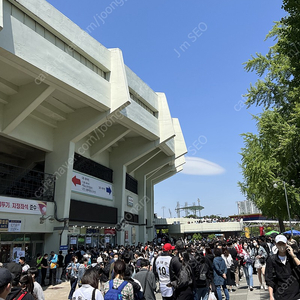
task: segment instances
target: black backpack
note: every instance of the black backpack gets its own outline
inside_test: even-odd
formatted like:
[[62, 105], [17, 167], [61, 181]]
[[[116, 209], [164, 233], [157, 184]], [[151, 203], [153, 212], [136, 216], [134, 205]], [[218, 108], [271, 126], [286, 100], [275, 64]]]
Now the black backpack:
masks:
[[176, 286], [175, 285], [175, 289], [179, 289], [184, 288], [192, 284], [193, 282], [192, 270], [190, 266], [188, 264], [186, 265], [182, 265], [181, 269], [180, 270]]
[[207, 278], [207, 274], [209, 270], [209, 268], [205, 261], [200, 262], [199, 260], [197, 263], [196, 271], [195, 272], [195, 276], [196, 284], [201, 286], [202, 285], [206, 285]]

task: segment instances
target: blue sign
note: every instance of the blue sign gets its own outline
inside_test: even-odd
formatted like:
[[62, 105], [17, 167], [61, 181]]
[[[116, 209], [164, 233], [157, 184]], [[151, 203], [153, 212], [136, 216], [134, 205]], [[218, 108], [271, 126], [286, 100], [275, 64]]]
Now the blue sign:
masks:
[[63, 251], [67, 251], [68, 249], [68, 245], [61, 245], [59, 249], [59, 250]]

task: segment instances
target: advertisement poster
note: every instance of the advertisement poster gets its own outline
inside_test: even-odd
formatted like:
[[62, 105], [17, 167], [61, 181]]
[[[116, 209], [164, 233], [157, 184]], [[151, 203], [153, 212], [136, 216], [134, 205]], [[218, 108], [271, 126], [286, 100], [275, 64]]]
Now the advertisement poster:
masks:
[[25, 251], [21, 249], [23, 248], [19, 247], [16, 247], [14, 248], [13, 249], [13, 261], [16, 261], [14, 262], [19, 263], [19, 258], [21, 257], [25, 257]]
[[92, 238], [90, 237], [86, 237], [86, 244], [91, 244], [92, 240]]
[[132, 235], [131, 239], [131, 243], [134, 244], [136, 243], [136, 228], [133, 226], [131, 229], [131, 235]]

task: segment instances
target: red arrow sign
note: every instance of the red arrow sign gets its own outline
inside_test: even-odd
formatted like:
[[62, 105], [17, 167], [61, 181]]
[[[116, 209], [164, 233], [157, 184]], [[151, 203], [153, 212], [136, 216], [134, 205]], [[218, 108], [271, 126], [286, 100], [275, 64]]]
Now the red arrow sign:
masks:
[[81, 180], [77, 178], [76, 179], [76, 174], [72, 179], [73, 184], [76, 186], [76, 184], [81, 185]]

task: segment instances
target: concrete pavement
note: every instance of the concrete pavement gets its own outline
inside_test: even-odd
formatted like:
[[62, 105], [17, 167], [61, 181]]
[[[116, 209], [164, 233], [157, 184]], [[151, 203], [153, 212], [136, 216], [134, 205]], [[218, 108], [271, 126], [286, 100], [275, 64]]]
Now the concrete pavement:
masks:
[[[257, 275], [253, 275], [254, 287], [253, 291], [249, 291], [247, 287], [245, 277], [240, 283], [240, 287], [234, 292], [230, 293], [230, 300], [265, 300], [269, 299], [269, 295], [268, 291], [260, 290]], [[44, 288], [45, 300], [67, 300], [70, 289], [70, 282], [62, 282], [61, 284], [54, 286], [48, 286]], [[156, 297], [157, 300], [161, 300], [161, 294], [157, 292]]]

